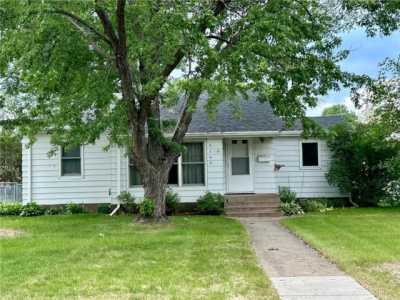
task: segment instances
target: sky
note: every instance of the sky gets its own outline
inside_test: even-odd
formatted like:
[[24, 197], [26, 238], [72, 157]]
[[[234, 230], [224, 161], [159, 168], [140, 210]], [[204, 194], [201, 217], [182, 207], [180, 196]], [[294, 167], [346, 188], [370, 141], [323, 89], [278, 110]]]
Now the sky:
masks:
[[[341, 48], [350, 50], [349, 56], [344, 60], [340, 64], [343, 70], [359, 74], [366, 74], [375, 77], [379, 74], [379, 63], [383, 62], [386, 57], [397, 57], [400, 52], [400, 32], [397, 32], [388, 37], [379, 36], [371, 38], [366, 36], [365, 31], [361, 29], [356, 29], [342, 35], [343, 42]], [[349, 97], [351, 92], [347, 89], [342, 89], [338, 92], [332, 91], [327, 96], [322, 96], [317, 107], [307, 110], [307, 115], [312, 116], [318, 116], [322, 114], [323, 109], [335, 104], [344, 104], [352, 110], [355, 110]]]

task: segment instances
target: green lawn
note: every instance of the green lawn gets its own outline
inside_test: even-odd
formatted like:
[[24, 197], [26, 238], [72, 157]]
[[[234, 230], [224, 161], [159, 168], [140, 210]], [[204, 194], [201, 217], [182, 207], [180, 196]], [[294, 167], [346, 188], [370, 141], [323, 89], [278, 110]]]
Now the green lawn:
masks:
[[277, 299], [270, 283], [256, 262], [256, 258], [249, 244], [249, 237], [239, 222], [222, 217], [174, 217], [168, 225], [143, 225], [133, 224], [131, 217], [125, 216], [112, 217], [99, 215], [69, 215], [71, 216], [15, 217], [0, 217], [0, 228], [11, 228], [21, 230], [25, 233], [19, 237], [0, 238], [0, 291], [2, 299], [42, 299], [47, 298], [66, 299], [70, 298], [95, 299]]
[[310, 214], [303, 217], [287, 219], [282, 221], [283, 224], [336, 263], [345, 271], [356, 278], [359, 282], [381, 299], [400, 299], [400, 209], [339, 209], [325, 214]]

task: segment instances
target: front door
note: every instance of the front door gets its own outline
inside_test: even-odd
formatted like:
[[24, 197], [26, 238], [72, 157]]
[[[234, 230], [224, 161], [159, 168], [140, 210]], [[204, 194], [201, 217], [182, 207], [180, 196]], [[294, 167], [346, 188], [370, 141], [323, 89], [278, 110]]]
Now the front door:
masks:
[[253, 180], [251, 158], [251, 141], [246, 139], [235, 139], [231, 140], [228, 140], [226, 145], [227, 147], [227, 188], [229, 193], [240, 193], [253, 192]]

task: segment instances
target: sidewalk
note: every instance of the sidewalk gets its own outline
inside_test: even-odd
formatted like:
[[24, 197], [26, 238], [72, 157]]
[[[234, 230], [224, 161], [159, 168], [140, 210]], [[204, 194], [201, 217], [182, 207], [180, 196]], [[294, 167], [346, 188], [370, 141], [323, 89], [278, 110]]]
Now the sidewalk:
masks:
[[270, 278], [273, 284], [282, 300], [343, 300], [347, 299], [358, 300], [375, 300], [377, 299], [352, 278], [346, 275], [333, 264], [323, 257], [316, 251], [300, 240], [279, 224], [279, 219], [275, 218], [240, 218], [239, 220], [245, 225], [250, 234], [252, 239], [252, 243], [261, 265]]

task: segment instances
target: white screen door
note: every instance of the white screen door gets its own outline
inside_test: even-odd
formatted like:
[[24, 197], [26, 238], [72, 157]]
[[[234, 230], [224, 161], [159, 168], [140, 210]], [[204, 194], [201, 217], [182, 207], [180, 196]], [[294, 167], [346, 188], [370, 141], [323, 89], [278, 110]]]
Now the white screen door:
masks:
[[228, 192], [232, 193], [236, 193], [253, 192], [253, 181], [251, 161], [251, 146], [249, 140], [235, 139], [227, 142], [227, 162], [228, 168], [227, 172], [228, 188]]

